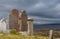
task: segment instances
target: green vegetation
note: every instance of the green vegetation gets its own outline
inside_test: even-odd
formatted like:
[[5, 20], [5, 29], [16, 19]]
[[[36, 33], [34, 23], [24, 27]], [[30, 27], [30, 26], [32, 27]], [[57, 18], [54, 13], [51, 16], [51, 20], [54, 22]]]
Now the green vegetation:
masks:
[[20, 34], [17, 32], [15, 31], [17, 30], [12, 30], [11, 29], [10, 34], [8, 34], [0, 33], [0, 39], [48, 39], [48, 37], [38, 36], [27, 36]]
[[10, 32], [10, 34], [14, 34], [15, 35], [20, 34], [14, 29], [13, 28]]
[[29, 36], [19, 35], [14, 35], [10, 34], [6, 35], [8, 34], [3, 35], [5, 34], [0, 34], [0, 39], [48, 39], [48, 37], [41, 37], [43, 36], [39, 37], [33, 36]]
[[[10, 34], [5, 34], [1, 32], [0, 35], [0, 39], [49, 39], [49, 37], [47, 36], [35, 36], [37, 35], [31, 36], [27, 36], [26, 34], [26, 36], [19, 33], [15, 30], [14, 29], [10, 31]], [[55, 38], [55, 37], [54, 36], [54, 38]]]

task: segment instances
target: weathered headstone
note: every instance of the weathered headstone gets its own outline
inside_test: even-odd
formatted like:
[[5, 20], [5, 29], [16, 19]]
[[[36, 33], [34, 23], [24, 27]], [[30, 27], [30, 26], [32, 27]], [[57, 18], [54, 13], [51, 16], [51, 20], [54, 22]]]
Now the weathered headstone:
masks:
[[56, 38], [56, 39], [60, 39], [60, 38]]
[[17, 9], [13, 9], [9, 15], [9, 28], [12, 29], [16, 29], [18, 32], [18, 17], [19, 13]]
[[28, 31], [29, 35], [33, 35], [33, 19], [29, 18], [28, 19]]
[[21, 16], [21, 31], [23, 32], [27, 31], [27, 15], [25, 10], [23, 10]]
[[53, 30], [50, 30], [49, 33], [49, 39], [53, 39]]
[[6, 33], [7, 29], [6, 30], [7, 25], [6, 27], [6, 21], [5, 23], [4, 19], [3, 17], [0, 21], [0, 32]]

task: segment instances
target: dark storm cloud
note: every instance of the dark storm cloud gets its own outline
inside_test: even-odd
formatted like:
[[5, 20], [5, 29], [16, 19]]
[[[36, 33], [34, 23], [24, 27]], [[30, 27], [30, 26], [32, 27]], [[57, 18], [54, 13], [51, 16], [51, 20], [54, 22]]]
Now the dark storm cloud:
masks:
[[[59, 4], [60, 1], [58, 0], [47, 0], [43, 1], [45, 0], [40, 0], [38, 3], [34, 4], [32, 4], [34, 5], [29, 7], [31, 8], [28, 8], [30, 12], [29, 13], [30, 16], [35, 16], [33, 18], [37, 16], [38, 17], [41, 19], [34, 18], [40, 21], [35, 21], [39, 23], [39, 24], [43, 23], [41, 24], [48, 23], [60, 23], [60, 2]], [[40, 18], [44, 18], [44, 20], [42, 19]], [[47, 18], [48, 18], [48, 19], [47, 20]], [[50, 20], [49, 21], [49, 19], [50, 19]]]
[[5, 17], [7, 16], [10, 10], [15, 8], [19, 10], [22, 10], [23, 9], [27, 11], [27, 14], [28, 16], [33, 18], [34, 19], [34, 23], [39, 24], [53, 23], [60, 23], [60, 0], [0, 0], [0, 18]]
[[18, 2], [20, 1], [16, 0], [0, 0], [0, 19], [4, 17], [8, 17], [7, 16], [11, 9], [12, 9], [16, 8], [17, 10], [18, 6], [19, 3]]

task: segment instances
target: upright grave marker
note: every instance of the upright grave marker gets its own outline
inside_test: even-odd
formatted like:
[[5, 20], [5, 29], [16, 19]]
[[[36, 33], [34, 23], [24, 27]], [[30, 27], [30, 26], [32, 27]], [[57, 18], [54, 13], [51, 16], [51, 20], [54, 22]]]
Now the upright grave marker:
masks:
[[50, 30], [49, 33], [49, 39], [53, 39], [53, 30]]

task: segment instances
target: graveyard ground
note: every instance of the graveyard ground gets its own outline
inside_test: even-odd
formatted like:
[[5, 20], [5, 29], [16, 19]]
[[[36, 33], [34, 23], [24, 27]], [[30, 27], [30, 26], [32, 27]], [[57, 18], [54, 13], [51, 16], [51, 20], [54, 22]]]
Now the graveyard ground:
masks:
[[[49, 36], [47, 36], [43, 35], [43, 34], [39, 36], [37, 35], [30, 36], [24, 35], [23, 35], [19, 33], [14, 30], [11, 30], [9, 34], [3, 33], [1, 31], [0, 35], [0, 39], [49, 39]], [[54, 39], [56, 39], [55, 36]], [[46, 33], [45, 32], [45, 34], [46, 34]]]
[[19, 34], [20, 35], [8, 34], [2, 34], [1, 32], [0, 37], [0, 39], [48, 39], [48, 37], [38, 36], [26, 36]]
[[49, 39], [49, 37], [47, 36], [27, 36], [19, 34], [8, 34], [0, 33], [0, 39]]

